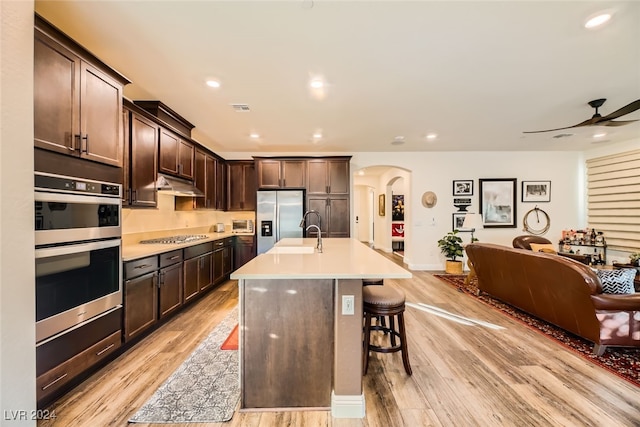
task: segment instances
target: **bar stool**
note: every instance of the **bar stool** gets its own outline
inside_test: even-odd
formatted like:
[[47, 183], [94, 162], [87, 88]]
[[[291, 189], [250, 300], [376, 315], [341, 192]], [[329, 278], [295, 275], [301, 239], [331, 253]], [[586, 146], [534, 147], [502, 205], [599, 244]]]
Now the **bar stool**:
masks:
[[[403, 314], [405, 310], [405, 295], [400, 291], [398, 291], [388, 286], [364, 286], [363, 291], [364, 327], [363, 358], [363, 374], [367, 373], [369, 357], [371, 351], [383, 353], [391, 353], [401, 351], [405, 370], [408, 375], [412, 375], [412, 370], [410, 365], [406, 341], [406, 335]], [[371, 344], [370, 338], [372, 331], [380, 331], [389, 335], [390, 345], [385, 347]], [[389, 327], [382, 325], [371, 325], [372, 318], [389, 316]], [[398, 325], [397, 331], [395, 327], [396, 318]], [[399, 343], [395, 340], [399, 338]]]
[[[384, 284], [384, 280], [382, 279], [362, 279], [362, 285], [365, 286], [383, 286]], [[376, 322], [379, 326], [380, 325], [384, 327], [386, 326], [385, 318], [382, 316], [377, 316], [376, 318], [375, 316]]]

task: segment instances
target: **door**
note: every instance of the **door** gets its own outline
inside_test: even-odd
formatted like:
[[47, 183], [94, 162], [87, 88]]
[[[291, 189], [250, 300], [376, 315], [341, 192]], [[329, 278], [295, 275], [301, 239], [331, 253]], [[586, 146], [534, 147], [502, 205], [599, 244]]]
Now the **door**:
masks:
[[75, 154], [80, 128], [80, 59], [70, 51], [36, 30], [35, 34], [34, 55], [34, 141], [36, 147], [67, 154]]
[[104, 73], [89, 64], [81, 62], [81, 102], [80, 107], [81, 129], [81, 136], [80, 147], [81, 157], [118, 167], [122, 167], [123, 145], [123, 135], [121, 122], [122, 118], [122, 86]]
[[182, 304], [182, 278], [183, 272], [182, 263], [178, 263], [160, 270], [159, 301], [159, 318], [162, 318], [178, 309]]
[[124, 325], [125, 329], [124, 333], [125, 341], [128, 341], [154, 325], [157, 318], [157, 273], [153, 272], [125, 282], [124, 297], [125, 321]]
[[136, 206], [155, 207], [157, 204], [157, 192], [156, 188], [157, 170], [157, 156], [158, 126], [152, 122], [135, 114], [131, 114], [131, 148], [130, 152], [131, 196], [130, 201], [131, 205]]
[[299, 238], [303, 237], [303, 228], [299, 226], [303, 216], [303, 191], [277, 191], [277, 208], [276, 206], [277, 223], [276, 230], [277, 234], [276, 239], [277, 241], [284, 238]]

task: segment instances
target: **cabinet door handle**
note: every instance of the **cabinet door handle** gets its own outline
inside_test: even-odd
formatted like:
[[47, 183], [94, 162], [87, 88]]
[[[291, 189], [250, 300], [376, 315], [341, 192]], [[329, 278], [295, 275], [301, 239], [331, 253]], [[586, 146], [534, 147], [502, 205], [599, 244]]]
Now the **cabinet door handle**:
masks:
[[99, 356], [103, 354], [115, 346], [114, 342], [113, 344], [112, 342], [111, 344], [102, 350], [96, 353], [96, 356]]
[[69, 374], [65, 373], [54, 380], [48, 384], [40, 388], [43, 391], [52, 386], [56, 383], [65, 378], [65, 377]]
[[325, 188], [326, 193], [330, 193], [330, 186], [327, 185]]
[[137, 201], [137, 190], [133, 190], [132, 188], [131, 193], [131, 202], [133, 202]]
[[168, 259], [171, 260], [179, 259], [181, 257], [178, 255], [176, 255], [171, 257]]
[[[86, 135], [81, 138], [81, 139], [85, 141], [84, 148], [83, 150], [81, 147], [81, 152], [87, 153], [88, 155], [88, 148], [89, 138], [88, 134], [84, 134]], [[82, 148], [82, 143], [81, 146]]]
[[158, 288], [160, 288], [164, 283], [164, 279], [165, 273], [163, 272], [161, 273], [159, 273]]
[[145, 264], [138, 266], [134, 267], [135, 269], [139, 269], [151, 267], [153, 265], [149, 264]]
[[75, 140], [73, 146], [74, 147], [69, 148], [69, 150], [74, 151], [78, 151], [79, 154], [81, 151], [81, 143], [82, 135], [80, 134], [74, 134], [74, 138]]

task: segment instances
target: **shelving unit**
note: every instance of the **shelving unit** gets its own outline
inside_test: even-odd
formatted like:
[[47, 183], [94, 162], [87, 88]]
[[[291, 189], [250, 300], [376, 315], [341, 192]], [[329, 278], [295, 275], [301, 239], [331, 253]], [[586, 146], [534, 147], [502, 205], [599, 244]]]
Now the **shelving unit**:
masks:
[[[601, 263], [606, 265], [606, 250], [607, 246], [603, 245], [583, 244], [571, 243], [570, 246], [573, 253], [577, 254], [588, 255], [592, 255], [593, 263], [596, 264], [595, 260], [600, 260], [599, 256], [601, 256]], [[571, 253], [563, 248], [567, 244], [562, 241], [558, 243], [559, 247], [559, 252], [562, 253]], [[586, 249], [580, 249], [582, 248], [588, 248]]]

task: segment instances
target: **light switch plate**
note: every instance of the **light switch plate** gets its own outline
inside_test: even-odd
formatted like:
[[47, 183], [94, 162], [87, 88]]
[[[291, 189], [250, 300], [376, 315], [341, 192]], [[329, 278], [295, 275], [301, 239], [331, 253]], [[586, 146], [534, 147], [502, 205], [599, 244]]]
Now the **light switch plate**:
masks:
[[343, 295], [342, 298], [342, 315], [353, 315], [355, 314], [355, 310], [354, 306], [355, 304], [355, 300], [354, 295]]

